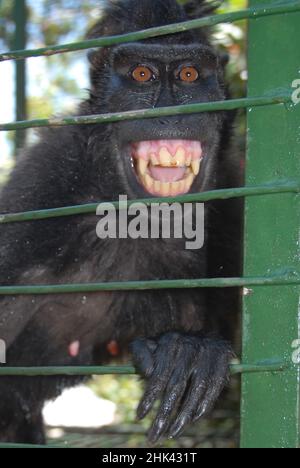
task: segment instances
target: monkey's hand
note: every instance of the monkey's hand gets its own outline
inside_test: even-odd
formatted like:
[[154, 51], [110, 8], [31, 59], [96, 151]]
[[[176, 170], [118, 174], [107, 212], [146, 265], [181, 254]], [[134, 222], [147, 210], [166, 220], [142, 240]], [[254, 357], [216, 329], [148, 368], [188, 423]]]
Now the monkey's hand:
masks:
[[211, 410], [229, 379], [229, 366], [234, 354], [230, 345], [226, 342], [217, 339], [200, 336], [170, 332], [156, 339], [136, 339], [132, 344], [133, 361], [136, 367], [146, 380], [146, 389], [137, 411], [138, 418], [143, 419], [153, 408], [156, 401], [160, 400], [160, 406], [156, 417], [148, 435], [149, 442], [154, 444], [164, 437], [173, 438], [179, 435], [187, 425], [198, 420]]

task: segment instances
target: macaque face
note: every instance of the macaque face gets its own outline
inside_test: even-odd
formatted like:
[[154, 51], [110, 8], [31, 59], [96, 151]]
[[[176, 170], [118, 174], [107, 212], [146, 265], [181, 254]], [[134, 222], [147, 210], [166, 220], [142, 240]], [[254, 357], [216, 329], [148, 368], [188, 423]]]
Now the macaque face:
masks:
[[[126, 194], [133, 197], [155, 196], [160, 197], [175, 196], [193, 191], [200, 192], [214, 187], [212, 182], [216, 156], [220, 141], [223, 118], [222, 113], [201, 113], [121, 122], [113, 124], [112, 163], [115, 167], [116, 177], [122, 177], [125, 182]], [[137, 44], [121, 45], [110, 50], [105, 71], [106, 103], [107, 112], [117, 112], [209, 102], [224, 99], [224, 92], [219, 80], [221, 68], [218, 57], [212, 48], [206, 45], [196, 44], [160, 44], [154, 42]]]

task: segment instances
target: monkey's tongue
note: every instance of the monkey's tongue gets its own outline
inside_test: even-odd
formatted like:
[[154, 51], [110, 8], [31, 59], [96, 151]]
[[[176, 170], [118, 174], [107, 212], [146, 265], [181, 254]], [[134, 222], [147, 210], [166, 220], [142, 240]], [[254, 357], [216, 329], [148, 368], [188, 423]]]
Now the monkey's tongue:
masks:
[[159, 181], [164, 182], [170, 182], [168, 183], [176, 182], [183, 179], [186, 173], [186, 167], [178, 167], [172, 168], [157, 166], [151, 166], [150, 164], [149, 168], [149, 172], [152, 178]]

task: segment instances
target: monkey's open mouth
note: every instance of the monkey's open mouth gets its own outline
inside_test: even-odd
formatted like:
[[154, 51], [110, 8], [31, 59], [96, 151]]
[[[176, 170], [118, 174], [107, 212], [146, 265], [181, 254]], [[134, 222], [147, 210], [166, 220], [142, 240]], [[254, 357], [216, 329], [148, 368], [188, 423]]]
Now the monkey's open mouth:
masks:
[[200, 141], [178, 140], [159, 140], [155, 141], [145, 141], [133, 143], [131, 151], [135, 169], [139, 180], [147, 191], [153, 195], [166, 197], [171, 196], [175, 196], [189, 192], [196, 177], [199, 173], [203, 155], [202, 147]]

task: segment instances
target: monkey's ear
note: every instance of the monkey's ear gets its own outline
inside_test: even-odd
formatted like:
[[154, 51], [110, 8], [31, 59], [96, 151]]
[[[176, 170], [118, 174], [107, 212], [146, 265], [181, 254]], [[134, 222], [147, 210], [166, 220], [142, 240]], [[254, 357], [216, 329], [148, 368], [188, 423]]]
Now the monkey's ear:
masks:
[[91, 39], [99, 38], [105, 36], [112, 36], [126, 32], [126, 20], [128, 16], [128, 12], [126, 6], [127, 2], [112, 0], [106, 0], [102, 6], [100, 19], [88, 32], [86, 38]]
[[102, 49], [98, 48], [100, 49], [92, 49], [88, 52], [87, 56], [90, 63], [93, 68], [97, 68], [98, 64], [99, 66], [103, 59], [103, 56]]
[[87, 55], [90, 64], [91, 76], [92, 80], [94, 72], [99, 70], [103, 68], [103, 65], [105, 61], [107, 52], [107, 49], [103, 48], [98, 48], [100, 49], [93, 49], [89, 51]]
[[213, 12], [219, 7], [223, 4], [223, 0], [213, 0], [209, 1], [205, 0], [181, 0], [177, 3], [182, 3], [188, 17], [192, 19], [197, 18], [208, 15]]
[[[85, 39], [95, 39], [108, 36], [113, 36], [119, 34], [125, 33], [124, 25], [126, 22], [121, 20], [124, 18], [124, 4], [121, 2], [116, 2], [111, 0], [104, 2], [103, 7], [101, 11], [101, 18], [88, 32]], [[88, 59], [90, 63], [92, 68], [98, 68], [102, 64], [105, 59], [107, 52], [107, 48], [97, 48], [91, 49], [88, 53]]]
[[91, 65], [93, 65], [94, 62], [97, 54], [97, 51], [94, 49], [92, 49], [88, 51], [87, 57]]

